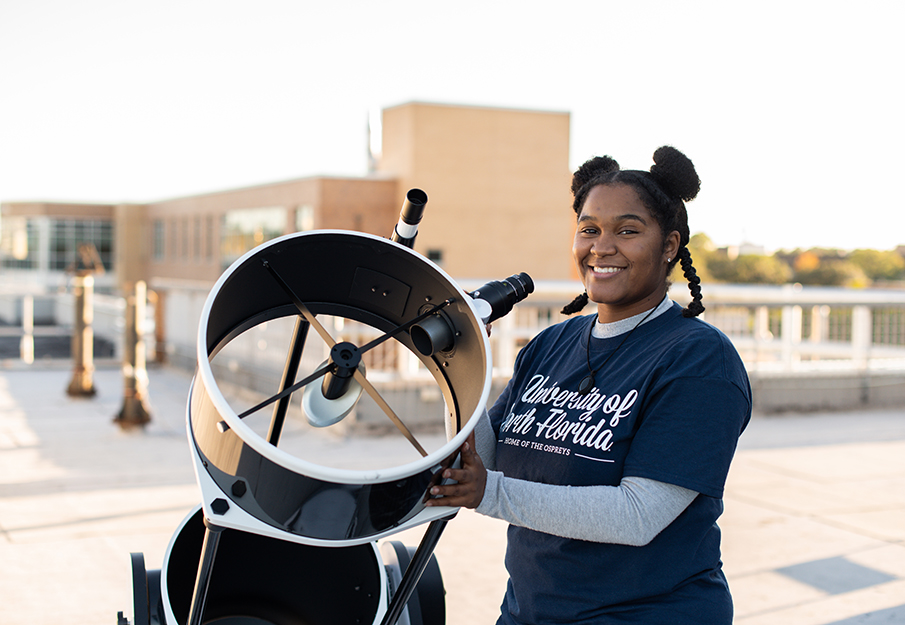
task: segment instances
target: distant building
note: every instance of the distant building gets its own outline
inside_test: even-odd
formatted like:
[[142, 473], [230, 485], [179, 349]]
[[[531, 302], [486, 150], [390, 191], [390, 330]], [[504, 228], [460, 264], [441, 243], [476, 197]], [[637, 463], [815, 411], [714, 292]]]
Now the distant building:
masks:
[[[114, 262], [114, 240], [115, 236], [114, 207], [108, 205], [36, 202], [13, 202], [0, 204], [0, 265], [4, 281], [8, 285], [17, 283], [42, 286], [51, 290], [57, 286], [67, 269], [76, 262], [78, 255], [78, 244], [87, 242], [95, 245], [105, 269], [112, 269]], [[111, 275], [100, 278], [99, 288], [111, 287], [115, 278]]]
[[763, 245], [759, 245], [748, 242], [744, 242], [738, 245], [733, 245], [722, 248], [719, 250], [725, 253], [727, 257], [733, 260], [741, 256], [750, 255], [763, 256], [767, 255], [766, 249]]
[[222, 271], [249, 249], [282, 234], [313, 229], [346, 229], [389, 237], [407, 191], [417, 186], [430, 196], [415, 248], [459, 279], [499, 279], [523, 270], [536, 279], [562, 280], [575, 278], [569, 251], [574, 224], [570, 212], [569, 113], [412, 103], [383, 110], [382, 147], [373, 172], [362, 178], [317, 176], [141, 204], [110, 205], [11, 201], [0, 205], [0, 261], [5, 279], [42, 283], [51, 290], [59, 285], [67, 266], [75, 260], [77, 244], [88, 241], [97, 247], [108, 273], [97, 280], [98, 290], [112, 290], [140, 279], [159, 289], [171, 279], [213, 284]]

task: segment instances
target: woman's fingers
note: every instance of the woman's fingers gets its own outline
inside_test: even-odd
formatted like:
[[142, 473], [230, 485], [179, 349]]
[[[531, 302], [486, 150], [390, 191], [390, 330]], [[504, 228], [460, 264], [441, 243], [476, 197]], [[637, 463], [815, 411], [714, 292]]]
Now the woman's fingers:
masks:
[[454, 481], [454, 483], [437, 485], [431, 488], [430, 495], [434, 498], [427, 501], [426, 506], [449, 506], [473, 508], [477, 507], [482, 500], [486, 483], [486, 471], [480, 458], [474, 449], [474, 432], [471, 433], [461, 449], [461, 468], [448, 468], [443, 471], [442, 478]]

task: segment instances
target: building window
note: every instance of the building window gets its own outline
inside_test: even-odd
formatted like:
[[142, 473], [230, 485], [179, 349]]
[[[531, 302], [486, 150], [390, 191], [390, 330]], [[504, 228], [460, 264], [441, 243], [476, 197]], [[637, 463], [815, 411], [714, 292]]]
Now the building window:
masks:
[[263, 243], [284, 234], [286, 230], [287, 222], [286, 210], [281, 207], [268, 207], [264, 208], [237, 209], [228, 212], [221, 218], [220, 248], [221, 266], [225, 269], [245, 253]]
[[3, 267], [15, 269], [38, 269], [38, 264], [37, 252], [38, 248], [38, 228], [36, 223], [23, 217], [5, 217], [0, 232], [0, 255]]
[[164, 260], [165, 256], [166, 243], [165, 238], [165, 225], [163, 220], [159, 219], [154, 219], [152, 226], [152, 249], [153, 259], [156, 261], [160, 261]]
[[183, 260], [187, 260], [189, 257], [189, 217], [184, 217], [181, 221], [181, 239], [180, 237], [181, 249], [180, 256]]
[[78, 262], [78, 246], [85, 243], [94, 245], [105, 270], [113, 270], [113, 225], [111, 221], [93, 220], [69, 220], [52, 220], [51, 224], [48, 266], [50, 270], [64, 271]]
[[213, 261], [214, 249], [214, 217], [210, 215], [205, 216], [205, 234], [204, 232], [205, 248], [204, 257], [207, 262]]
[[312, 206], [308, 205], [299, 206], [296, 212], [296, 231], [301, 232], [309, 231], [314, 229], [314, 210]]
[[177, 219], [173, 218], [168, 221], [169, 236], [167, 238], [168, 243], [167, 246], [167, 256], [169, 260], [173, 261], [177, 260], [178, 244], [178, 223]]
[[192, 253], [195, 261], [200, 263], [202, 252], [202, 240], [201, 225], [202, 221], [200, 216], [196, 216], [193, 221], [193, 238]]
[[439, 249], [429, 249], [427, 252], [427, 258], [432, 262], [438, 265], [438, 266], [442, 266], [443, 258], [443, 251]]

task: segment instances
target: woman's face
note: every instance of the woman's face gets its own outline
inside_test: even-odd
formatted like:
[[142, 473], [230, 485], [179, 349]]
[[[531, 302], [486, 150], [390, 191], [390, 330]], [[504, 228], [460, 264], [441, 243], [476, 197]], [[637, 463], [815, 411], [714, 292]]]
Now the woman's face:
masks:
[[664, 245], [663, 233], [656, 220], [644, 205], [633, 188], [624, 184], [595, 186], [588, 194], [581, 209], [573, 245], [573, 255], [590, 300], [598, 305], [599, 321], [606, 322], [620, 320], [645, 311], [659, 304], [665, 296], [667, 287], [668, 260], [674, 257], [679, 245], [679, 232], [673, 231], [667, 237]]

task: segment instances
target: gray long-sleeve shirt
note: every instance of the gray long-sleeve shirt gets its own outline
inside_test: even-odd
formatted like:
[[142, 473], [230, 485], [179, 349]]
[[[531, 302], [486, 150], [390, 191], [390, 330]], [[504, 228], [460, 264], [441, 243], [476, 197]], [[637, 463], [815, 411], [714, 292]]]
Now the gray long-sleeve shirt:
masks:
[[[625, 476], [618, 486], [568, 486], [552, 485], [510, 478], [495, 470], [496, 438], [485, 411], [475, 428], [476, 450], [488, 472], [484, 496], [476, 512], [503, 520], [515, 525], [567, 538], [599, 542], [640, 546], [645, 545], [679, 516], [699, 493], [689, 489], [646, 478]], [[637, 319], [648, 317], [646, 312], [634, 317], [610, 324], [597, 324], [595, 335], [617, 335], [627, 331], [638, 323]], [[649, 318], [653, 319], [673, 305], [666, 297]], [[588, 519], [597, 519], [598, 523], [588, 523]]]
[[[505, 477], [501, 472], [494, 470], [496, 439], [485, 412], [476, 427], [476, 450], [488, 470], [484, 496], [476, 511], [481, 514], [503, 520], [512, 524], [563, 537], [582, 540], [640, 546], [647, 544], [682, 512], [698, 494], [692, 490], [659, 481], [637, 477], [624, 477], [619, 486], [562, 486], [539, 483]], [[597, 519], [597, 523], [589, 523], [588, 518]]]

